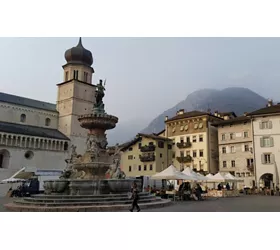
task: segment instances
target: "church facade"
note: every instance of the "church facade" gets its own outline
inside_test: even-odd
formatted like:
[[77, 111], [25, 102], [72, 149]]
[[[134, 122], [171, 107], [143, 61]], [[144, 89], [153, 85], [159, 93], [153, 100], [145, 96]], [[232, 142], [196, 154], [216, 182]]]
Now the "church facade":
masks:
[[[78, 153], [84, 153], [87, 131], [79, 126], [78, 116], [90, 112], [95, 102], [95, 92], [96, 86], [92, 84], [92, 77], [95, 70], [91, 67], [93, 60], [91, 52], [84, 48], [80, 39], [78, 45], [66, 51], [65, 54], [66, 63], [63, 67], [64, 73], [64, 78], [62, 82], [57, 85], [58, 91], [56, 104], [48, 103], [23, 97], [12, 95], [5, 93], [0, 93], [0, 180], [8, 178], [17, 171], [24, 167], [34, 167], [38, 169], [64, 169], [66, 165], [65, 159], [69, 157], [69, 150], [72, 145], [76, 145]], [[7, 192], [7, 185], [0, 185], [0, 196]]]

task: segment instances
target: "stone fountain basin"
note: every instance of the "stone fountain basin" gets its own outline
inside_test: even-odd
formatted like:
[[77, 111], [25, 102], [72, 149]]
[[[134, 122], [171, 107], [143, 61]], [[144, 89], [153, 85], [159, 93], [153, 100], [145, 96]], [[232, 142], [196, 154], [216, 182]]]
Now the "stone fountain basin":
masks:
[[105, 130], [111, 129], [115, 128], [117, 121], [118, 123], [118, 118], [114, 116], [106, 114], [107, 113], [94, 113], [92, 114], [87, 114], [79, 116], [78, 120], [79, 120], [81, 127], [85, 128], [90, 130], [94, 128], [99, 128]]
[[108, 186], [110, 190], [111, 193], [126, 193], [130, 191], [133, 183], [134, 181], [136, 182], [138, 187], [141, 187], [142, 185], [142, 181], [138, 179], [109, 179], [108, 182]]
[[69, 183], [69, 181], [68, 180], [60, 179], [58, 180], [50, 180], [44, 181], [44, 186], [45, 192], [46, 194], [57, 193], [62, 193], [66, 191], [68, 187]]
[[69, 185], [70, 193], [73, 195], [88, 195], [109, 194], [121, 194], [129, 192], [134, 181], [136, 181], [138, 187], [140, 188], [142, 185], [142, 181], [138, 179], [103, 179], [101, 180], [69, 180], [70, 184]]

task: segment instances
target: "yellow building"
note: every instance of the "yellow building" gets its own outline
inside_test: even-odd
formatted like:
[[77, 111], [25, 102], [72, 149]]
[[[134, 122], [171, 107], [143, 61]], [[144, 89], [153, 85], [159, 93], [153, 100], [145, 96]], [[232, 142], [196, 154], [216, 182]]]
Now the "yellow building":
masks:
[[175, 117], [169, 119], [166, 116], [165, 123], [165, 128], [164, 135], [173, 141], [173, 164], [179, 171], [189, 167], [196, 171], [200, 171], [206, 173], [214, 173], [218, 172], [219, 161], [218, 140], [218, 135], [217, 128], [211, 125], [215, 122], [230, 118], [231, 113], [219, 113], [216, 111], [213, 115], [209, 112], [202, 112], [198, 111], [184, 112], [184, 110], [179, 110]]
[[162, 171], [168, 167], [172, 162], [172, 140], [168, 139], [164, 137], [153, 134], [138, 134], [134, 140], [122, 147], [121, 162], [121, 167], [122, 169], [128, 177], [145, 176], [150, 176]]

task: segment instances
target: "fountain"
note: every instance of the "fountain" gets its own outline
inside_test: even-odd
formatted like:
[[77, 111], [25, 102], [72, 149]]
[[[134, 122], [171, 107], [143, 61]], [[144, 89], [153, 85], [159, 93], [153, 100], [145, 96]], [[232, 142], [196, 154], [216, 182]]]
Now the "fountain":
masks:
[[[36, 195], [24, 198], [5, 205], [8, 210], [15, 211], [114, 211], [129, 208], [131, 202], [128, 198], [128, 193], [134, 181], [137, 183], [138, 187], [142, 187], [142, 181], [138, 179], [127, 178], [120, 168], [120, 148], [116, 145], [114, 154], [110, 157], [107, 146], [106, 130], [114, 129], [118, 122], [118, 118], [105, 112], [103, 100], [105, 93], [105, 83], [101, 79], [97, 85], [96, 94], [96, 102], [91, 113], [82, 115], [78, 118], [81, 127], [87, 129], [88, 133], [86, 143], [86, 152], [82, 155], [77, 154], [75, 145], [71, 145], [71, 154], [70, 158], [66, 160], [67, 166], [59, 180], [44, 181], [45, 195]], [[149, 207], [156, 207], [170, 204], [170, 200], [163, 200], [145, 192], [140, 194], [140, 199], [139, 203], [142, 208]]]

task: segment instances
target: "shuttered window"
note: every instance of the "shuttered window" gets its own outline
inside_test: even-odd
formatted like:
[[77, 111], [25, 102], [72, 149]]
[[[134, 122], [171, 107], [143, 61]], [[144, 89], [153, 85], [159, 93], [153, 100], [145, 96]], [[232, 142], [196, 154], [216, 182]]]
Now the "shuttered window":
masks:
[[272, 129], [272, 121], [261, 121], [259, 124], [260, 129]]
[[263, 147], [273, 147], [274, 145], [274, 141], [273, 137], [264, 137], [260, 138], [260, 146]]
[[261, 160], [262, 164], [273, 164], [274, 162], [274, 155], [269, 153], [265, 153], [261, 155]]

